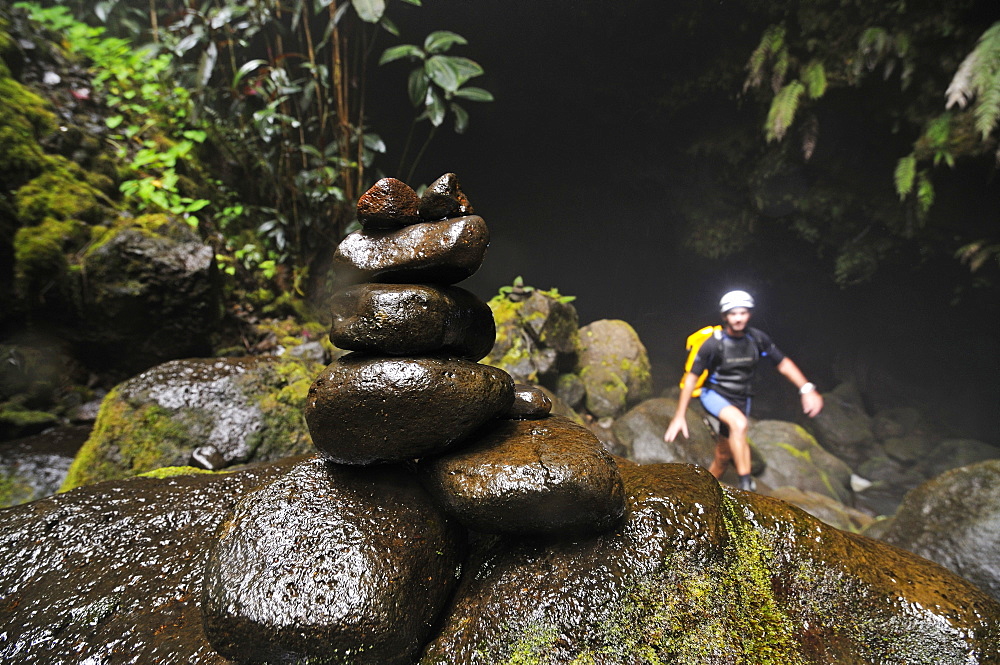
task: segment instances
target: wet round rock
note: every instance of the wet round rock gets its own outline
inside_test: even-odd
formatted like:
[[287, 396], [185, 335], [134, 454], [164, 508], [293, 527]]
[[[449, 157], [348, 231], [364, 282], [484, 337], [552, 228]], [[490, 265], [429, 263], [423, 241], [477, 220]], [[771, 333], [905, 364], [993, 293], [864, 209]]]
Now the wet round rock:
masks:
[[491, 310], [484, 302], [469, 292], [458, 287], [438, 287], [426, 285], [364, 284], [338, 291], [331, 300], [332, 324], [330, 338], [337, 348], [393, 355], [418, 355], [440, 351], [474, 361], [484, 357], [492, 348], [495, 337], [495, 325]]
[[330, 364], [310, 387], [305, 416], [314, 444], [327, 458], [340, 463], [360, 465], [392, 461], [401, 461], [444, 452], [488, 421], [509, 409], [513, 399], [513, 381], [504, 370], [451, 357], [391, 358], [351, 353]]
[[485, 222], [480, 216], [469, 215], [442, 222], [422, 222], [394, 230], [364, 229], [349, 234], [339, 245], [334, 256], [335, 267], [342, 279], [350, 283], [367, 282], [396, 283], [427, 283], [454, 284], [474, 274], [482, 264], [489, 241], [489, 233]]
[[457, 176], [453, 173], [446, 173], [433, 182], [424, 192], [420, 198], [419, 213], [421, 219], [429, 221], [440, 220], [465, 215], [470, 215], [475, 212], [468, 199], [462, 190]]
[[357, 218], [365, 228], [394, 228], [419, 222], [418, 210], [422, 200], [411, 187], [396, 178], [382, 178], [359, 198], [357, 206]]
[[626, 507], [621, 476], [613, 459], [590, 431], [563, 417], [552, 416], [541, 420], [497, 420], [484, 428], [460, 450], [429, 462], [424, 468], [427, 486], [446, 511], [470, 529], [490, 533], [572, 535], [604, 532], [618, 524]]
[[507, 419], [536, 419], [548, 416], [552, 408], [552, 401], [542, 390], [537, 387], [527, 384], [516, 383], [513, 402], [510, 409], [503, 415]]
[[348, 662], [360, 664], [413, 664], [453, 588], [462, 557], [462, 530], [445, 518], [412, 475], [397, 467], [366, 469], [337, 466], [315, 458], [297, 465], [286, 475], [241, 499], [221, 526], [206, 566], [202, 602], [203, 621], [208, 639], [219, 653], [238, 662]]

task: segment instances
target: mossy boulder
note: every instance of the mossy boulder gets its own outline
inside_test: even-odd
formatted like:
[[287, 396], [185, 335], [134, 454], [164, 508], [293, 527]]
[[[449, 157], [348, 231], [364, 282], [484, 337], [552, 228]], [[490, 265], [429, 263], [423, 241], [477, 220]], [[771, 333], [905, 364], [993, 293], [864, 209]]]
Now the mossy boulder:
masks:
[[598, 418], [620, 416], [627, 408], [651, 396], [652, 384], [648, 354], [636, 331], [626, 321], [605, 319], [593, 322], [580, 329], [580, 352], [578, 362], [578, 372], [585, 388], [585, 403], [587, 411]]
[[879, 536], [883, 540], [936, 562], [977, 585], [1000, 601], [1000, 460], [990, 460], [951, 470], [907, 493], [894, 518]]
[[487, 303], [493, 312], [496, 327], [496, 340], [492, 349], [482, 362], [506, 370], [516, 382], [541, 384], [556, 390], [559, 373], [574, 370], [579, 346], [578, 314], [569, 300], [554, 290], [546, 291], [524, 287], [497, 295]]
[[628, 517], [621, 528], [591, 540], [547, 542], [496, 539], [480, 541], [463, 570], [462, 582], [440, 633], [424, 653], [422, 665], [466, 663], [873, 663], [996, 663], [1000, 624], [1000, 605], [983, 592], [938, 565], [861, 536], [839, 531], [787, 504], [755, 494], [722, 489], [705, 470], [685, 465], [642, 465], [620, 468], [629, 501]]
[[851, 505], [853, 501], [853, 493], [850, 486], [851, 470], [844, 462], [828, 452], [804, 429], [791, 423], [772, 420], [764, 420], [752, 423], [749, 433], [750, 442], [765, 461], [765, 466], [758, 480], [773, 488], [791, 486], [803, 491], [817, 492], [844, 504]]
[[272, 460], [311, 451], [311, 442], [302, 412], [310, 384], [323, 365], [291, 357], [270, 357], [178, 360], [159, 365], [115, 387], [105, 398], [92, 433], [72, 464], [62, 490], [105, 480], [124, 478], [162, 467], [192, 465], [214, 470], [251, 462]]
[[[163, 215], [150, 215], [131, 220], [122, 218], [114, 227], [105, 230], [84, 254], [81, 264], [82, 318], [76, 331], [67, 331], [75, 341], [86, 344], [87, 362], [92, 366], [134, 373], [170, 359], [208, 355], [211, 349], [211, 337], [221, 319], [221, 291], [212, 248], [206, 244], [182, 221]], [[129, 354], [121, 354], [121, 348], [129, 348]]]

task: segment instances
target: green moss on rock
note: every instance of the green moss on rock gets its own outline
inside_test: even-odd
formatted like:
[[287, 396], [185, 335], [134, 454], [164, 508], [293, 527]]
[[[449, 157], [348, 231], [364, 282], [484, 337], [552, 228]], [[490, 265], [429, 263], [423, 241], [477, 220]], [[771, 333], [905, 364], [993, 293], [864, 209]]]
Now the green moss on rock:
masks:
[[22, 225], [28, 226], [40, 223], [44, 218], [53, 217], [60, 220], [76, 219], [92, 224], [98, 223], [106, 218], [110, 210], [103, 192], [90, 184], [84, 171], [77, 165], [60, 156], [51, 156], [49, 160], [48, 169], [19, 188], [15, 196], [15, 206]]

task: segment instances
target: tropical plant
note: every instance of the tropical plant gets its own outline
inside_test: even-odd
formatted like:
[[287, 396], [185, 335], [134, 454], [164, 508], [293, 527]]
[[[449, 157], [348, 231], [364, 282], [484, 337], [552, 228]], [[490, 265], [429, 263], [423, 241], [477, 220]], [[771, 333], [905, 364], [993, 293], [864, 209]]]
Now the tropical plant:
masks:
[[[105, 0], [95, 3], [61, 0], [81, 17], [106, 29], [113, 39], [92, 32], [87, 55], [94, 61], [97, 80], [105, 84], [109, 101], [119, 113], [111, 119], [114, 138], [128, 153], [135, 177], [122, 187], [125, 194], [200, 222], [206, 235], [219, 234], [227, 269], [259, 256], [258, 265], [283, 264], [299, 276], [308, 273], [313, 287], [322, 285], [333, 247], [355, 223], [353, 203], [379, 174], [374, 160], [388, 148], [367, 122], [366, 93], [370, 65], [378, 52], [380, 40], [401, 35], [387, 14], [387, 0], [320, 0], [283, 3], [279, 0], [168, 0], [150, 0], [143, 6], [121, 0]], [[425, 97], [417, 119], [431, 120], [430, 140], [448, 111], [456, 119], [455, 130], [463, 131], [469, 116], [456, 100], [491, 101], [487, 91], [464, 84], [483, 70], [472, 60], [444, 53], [466, 41], [454, 32], [436, 31], [425, 40], [423, 47], [393, 47], [388, 52], [425, 58], [423, 74], [410, 76], [411, 96], [420, 85]], [[178, 164], [193, 165], [197, 160], [219, 175], [223, 189], [216, 192], [212, 205], [201, 205], [201, 198], [176, 188]], [[158, 131], [171, 140], [166, 144], [150, 145], [146, 131]], [[240, 202], [240, 215], [219, 215], [234, 198]], [[102, 58], [96, 47], [114, 48], [116, 58]], [[426, 142], [410, 165], [410, 171], [426, 150]], [[421, 6], [420, 0], [399, 0], [399, 4]]]
[[418, 65], [409, 73], [407, 90], [412, 105], [421, 112], [413, 121], [400, 160], [398, 171], [402, 174], [415, 127], [420, 120], [429, 120], [431, 127], [426, 139], [410, 166], [405, 180], [411, 180], [413, 171], [437, 130], [443, 123], [450, 109], [454, 119], [454, 128], [457, 133], [464, 133], [469, 123], [469, 113], [457, 103], [457, 99], [480, 102], [493, 101], [493, 96], [486, 89], [464, 85], [470, 80], [484, 73], [482, 67], [474, 61], [467, 58], [444, 54], [454, 45], [468, 43], [463, 37], [451, 31], [436, 31], [427, 36], [422, 47], [410, 44], [405, 44], [385, 49], [378, 63], [383, 65], [404, 58], [417, 61]]

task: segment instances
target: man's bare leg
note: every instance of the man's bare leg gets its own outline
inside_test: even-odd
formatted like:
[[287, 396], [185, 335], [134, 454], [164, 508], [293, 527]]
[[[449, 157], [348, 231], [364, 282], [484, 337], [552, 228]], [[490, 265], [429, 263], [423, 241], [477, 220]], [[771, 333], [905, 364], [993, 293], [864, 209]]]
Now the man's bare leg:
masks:
[[[734, 406], [728, 406], [719, 411], [719, 420], [723, 422], [729, 427], [728, 449], [738, 475], [742, 476], [750, 474], [752, 469], [750, 448], [747, 440], [748, 428], [748, 420], [744, 413]], [[718, 461], [723, 463], [722, 470], [726, 469], [724, 465], [728, 460], [720, 460], [719, 447], [716, 448], [716, 457], [712, 465], [713, 469]]]
[[717, 437], [717, 441], [713, 460], [709, 468], [710, 473], [717, 479], [721, 478], [732, 459], [732, 454], [728, 438], [719, 434]]

